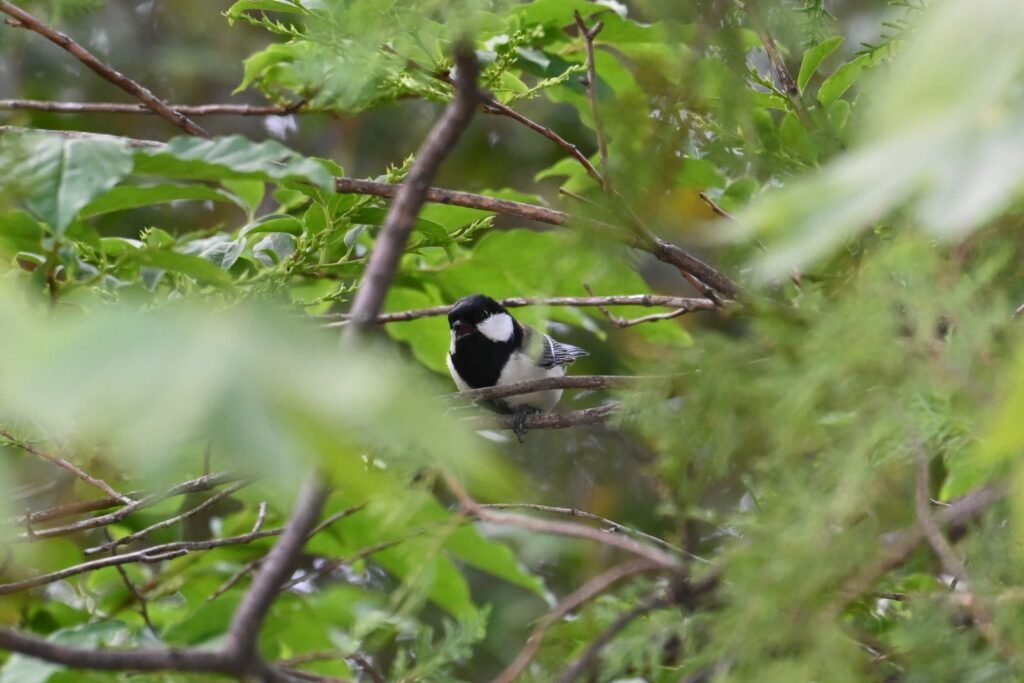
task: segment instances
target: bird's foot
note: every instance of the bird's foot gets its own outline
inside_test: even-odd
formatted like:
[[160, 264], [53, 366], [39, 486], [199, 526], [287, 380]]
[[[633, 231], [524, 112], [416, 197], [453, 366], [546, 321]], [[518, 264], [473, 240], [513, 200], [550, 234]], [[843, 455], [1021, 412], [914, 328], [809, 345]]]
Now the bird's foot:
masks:
[[529, 415], [541, 413], [541, 411], [534, 407], [527, 405], [519, 405], [514, 412], [512, 429], [520, 443], [524, 442], [524, 437], [527, 431], [526, 426], [526, 420]]

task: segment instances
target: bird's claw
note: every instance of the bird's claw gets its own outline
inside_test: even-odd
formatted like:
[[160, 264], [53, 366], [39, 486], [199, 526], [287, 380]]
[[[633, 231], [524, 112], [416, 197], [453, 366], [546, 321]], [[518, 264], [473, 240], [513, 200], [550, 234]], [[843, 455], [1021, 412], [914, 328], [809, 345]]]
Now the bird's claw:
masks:
[[520, 443], [524, 442], [524, 437], [527, 431], [526, 426], [526, 421], [529, 415], [536, 414], [541, 411], [528, 405], [521, 405], [517, 407], [513, 416], [512, 427], [514, 433]]

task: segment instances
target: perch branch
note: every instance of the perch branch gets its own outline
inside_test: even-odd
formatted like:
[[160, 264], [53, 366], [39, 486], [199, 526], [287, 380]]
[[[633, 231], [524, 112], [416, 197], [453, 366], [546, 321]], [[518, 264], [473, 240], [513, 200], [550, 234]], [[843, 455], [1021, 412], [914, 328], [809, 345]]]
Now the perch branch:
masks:
[[593, 390], [642, 384], [668, 380], [682, 375], [647, 376], [588, 375], [569, 376], [544, 378], [519, 382], [512, 384], [471, 389], [464, 392], [455, 392], [445, 395], [446, 398], [479, 401], [491, 400], [552, 389], [589, 389]]
[[[547, 429], [562, 429], [600, 423], [604, 421], [619, 408], [619, 404], [613, 402], [594, 407], [563, 413], [545, 413], [528, 415], [524, 422], [526, 430]], [[466, 419], [474, 429], [500, 429], [509, 430], [513, 429], [514, 416], [474, 416]]]
[[469, 123], [480, 100], [480, 95], [477, 84], [478, 66], [474, 52], [469, 46], [462, 44], [456, 47], [455, 58], [457, 66], [456, 94], [417, 152], [412, 168], [397, 193], [375, 242], [366, 270], [352, 306], [352, 314], [356, 324], [346, 336], [351, 336], [373, 325], [383, 305], [388, 290], [416, 218], [427, 197], [430, 183], [444, 159], [450, 152]]
[[41, 35], [70, 53], [89, 68], [106, 80], [116, 85], [136, 98], [155, 113], [191, 135], [211, 138], [209, 133], [185, 115], [170, 108], [145, 87], [103, 63], [87, 50], [68, 36], [50, 27], [19, 7], [5, 0], [0, 0], [0, 11], [10, 16], [15, 20], [14, 25], [31, 30]]
[[68, 471], [81, 480], [99, 489], [118, 502], [125, 504], [131, 504], [135, 502], [131, 498], [116, 491], [105, 481], [88, 474], [69, 461], [41, 449], [17, 437], [7, 429], [0, 429], [0, 436], [14, 446], [24, 451], [48, 461]]

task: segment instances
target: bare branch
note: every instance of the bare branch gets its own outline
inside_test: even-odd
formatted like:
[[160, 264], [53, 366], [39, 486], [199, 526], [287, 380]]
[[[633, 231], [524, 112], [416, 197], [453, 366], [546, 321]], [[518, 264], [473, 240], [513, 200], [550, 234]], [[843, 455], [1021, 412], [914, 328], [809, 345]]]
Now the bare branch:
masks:
[[997, 651], [1005, 655], [1011, 655], [995, 628], [992, 615], [987, 606], [978, 597], [974, 591], [974, 584], [969, 575], [966, 566], [957, 554], [933, 517], [930, 504], [930, 488], [929, 459], [919, 445], [916, 449], [916, 484], [915, 507], [918, 522], [925, 539], [942, 563], [945, 569], [959, 584], [961, 590], [965, 592], [962, 602], [973, 618], [979, 632]]
[[456, 47], [455, 57], [457, 68], [455, 96], [418, 150], [412, 168], [402, 184], [389, 210], [383, 226], [378, 234], [351, 311], [357, 326], [345, 336], [351, 336], [373, 325], [380, 311], [417, 216], [427, 196], [430, 183], [443, 160], [447, 156], [470, 121], [480, 98], [477, 82], [478, 66], [473, 49], [464, 43]]
[[683, 567], [680, 561], [659, 549], [623, 535], [609, 534], [589, 526], [569, 522], [542, 520], [527, 516], [507, 513], [495, 512], [484, 507], [471, 498], [462, 485], [450, 475], [445, 475], [446, 484], [456, 498], [465, 512], [480, 521], [493, 524], [518, 527], [541, 533], [557, 535], [590, 540], [631, 553], [663, 569], [679, 570]]
[[759, 33], [766, 52], [778, 79], [786, 95], [790, 100], [797, 115], [807, 128], [814, 131], [815, 126], [804, 104], [800, 91], [796, 82], [789, 71], [773, 37], [767, 28], [762, 27]]
[[[109, 525], [121, 521], [138, 510], [152, 506], [170, 497], [196, 491], [206, 490], [220, 484], [236, 480], [237, 476], [230, 473], [219, 473], [198, 478], [145, 496], [128, 505], [108, 514], [85, 519], [62, 526], [42, 529], [33, 529], [31, 534], [25, 532], [13, 538], [19, 541], [28, 541], [54, 537]], [[28, 521], [30, 522], [35, 518], [30, 515]]]
[[253, 480], [242, 480], [231, 485], [215, 494], [198, 505], [170, 518], [158, 522], [138, 531], [118, 539], [113, 539], [102, 545], [85, 549], [84, 554], [89, 555], [114, 549], [119, 546], [127, 544], [144, 538], [154, 531], [172, 526], [201, 512], [208, 509], [226, 497], [251, 484]]
[[[632, 319], [628, 319], [614, 314], [603, 304], [595, 304], [598, 309], [613, 326], [623, 329], [643, 323], [660, 321], [672, 319], [692, 311], [691, 309], [683, 307], [669, 312], [663, 313], [651, 314]], [[593, 292], [588, 284], [583, 285], [589, 293], [594, 296]], [[713, 306], [717, 304], [708, 298], [709, 303]]]
[[707, 192], [702, 191], [698, 193], [698, 195], [716, 215], [727, 220], [736, 221], [733, 215], [726, 211], [713, 199], [710, 196]]
[[18, 438], [6, 429], [0, 429], [0, 436], [6, 440], [12, 445], [31, 454], [44, 459], [70, 472], [80, 479], [102, 491], [112, 498], [124, 504], [131, 504], [135, 502], [129, 497], [118, 492], [102, 479], [93, 477], [85, 472], [69, 461], [41, 449], [24, 440]]
[[294, 509], [281, 537], [265, 558], [250, 587], [235, 612], [228, 631], [225, 648], [239, 662], [246, 663], [256, 657], [256, 642], [264, 620], [281, 585], [291, 573], [311, 530], [315, 528], [319, 515], [329, 493], [318, 472], [308, 474], [300, 489]]
[[662, 539], [634, 528], [629, 527], [593, 513], [577, 509], [526, 503], [499, 503], [497, 504], [480, 504], [480, 508], [497, 510], [510, 509], [519, 509], [564, 515], [592, 520], [608, 527], [605, 532], [617, 532], [638, 537], [661, 546], [668, 550], [682, 554], [704, 563], [710, 563], [710, 561], [673, 545]]
[[[850, 579], [838, 592], [839, 597], [834, 607], [837, 612], [862, 595], [869, 592], [874, 584], [888, 571], [906, 562], [920, 544], [926, 540], [925, 534], [919, 523], [892, 536], [890, 541], [885, 544], [878, 560]], [[995, 503], [1008, 495], [1005, 486], [989, 485], [974, 490], [933, 515], [932, 519], [939, 528], [961, 524], [982, 514]]]
[[182, 113], [172, 110], [145, 87], [103, 63], [87, 50], [68, 36], [48, 26], [20, 8], [5, 0], [0, 0], [0, 11], [16, 19], [15, 25], [36, 32], [67, 51], [92, 70], [106, 80], [116, 85], [138, 99], [155, 113], [191, 135], [211, 138], [209, 133]]
[[524, 671], [536, 654], [547, 630], [557, 622], [563, 619], [571, 612], [602, 593], [621, 580], [630, 576], [663, 568], [656, 563], [646, 560], [634, 560], [616, 566], [588, 581], [582, 586], [564, 598], [540, 620], [528, 638], [526, 644], [509, 665], [493, 679], [491, 683], [510, 683]]
[[[150, 115], [156, 113], [149, 107], [142, 104], [120, 103], [98, 103], [64, 102], [22, 99], [1, 99], [0, 110], [25, 110], [69, 114], [100, 113], [133, 114]], [[298, 112], [305, 103], [301, 101], [295, 104], [285, 106], [271, 105], [217, 104], [192, 105], [176, 104], [167, 105], [172, 111], [189, 116], [233, 115], [242, 116], [284, 116]]]
[[[624, 306], [669, 307], [688, 312], [716, 309], [715, 303], [709, 299], [643, 294], [645, 295], [625, 295], [578, 297], [518, 297], [501, 299], [499, 303], [508, 308], [531, 306], [573, 306], [577, 307], [590, 306]], [[444, 305], [427, 308], [398, 312], [382, 313], [377, 316], [376, 323], [382, 324], [408, 321], [428, 317], [445, 316], [451, 311], [452, 305]], [[326, 327], [343, 327], [351, 318], [351, 314], [334, 314], [327, 317], [341, 320], [327, 324]]]
[[608, 148], [601, 113], [597, 99], [597, 79], [594, 50], [594, 40], [604, 27], [603, 22], [598, 22], [592, 27], [588, 27], [580, 13], [577, 9], [574, 13], [575, 20], [585, 44], [587, 57], [587, 72], [586, 85], [596, 132], [604, 181], [603, 186], [606, 191], [611, 191], [611, 185], [608, 164]]
[[565, 669], [558, 679], [558, 683], [571, 683], [595, 663], [602, 650], [624, 629], [633, 621], [644, 614], [669, 605], [671, 600], [655, 592], [649, 596], [636, 606], [621, 615], [595, 639], [591, 643], [581, 656]]
[[[603, 422], [619, 408], [619, 404], [613, 402], [598, 406], [565, 413], [550, 413], [532, 414], [527, 416], [524, 423], [527, 430], [546, 429], [561, 429], [599, 423]], [[514, 416], [474, 416], [466, 419], [475, 429], [513, 429]]]

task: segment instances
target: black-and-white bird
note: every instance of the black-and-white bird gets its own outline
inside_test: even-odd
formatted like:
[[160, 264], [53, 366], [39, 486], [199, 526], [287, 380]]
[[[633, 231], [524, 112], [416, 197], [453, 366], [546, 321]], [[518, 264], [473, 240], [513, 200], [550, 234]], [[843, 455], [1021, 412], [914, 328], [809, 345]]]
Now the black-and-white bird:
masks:
[[[556, 341], [549, 336], [519, 322], [497, 301], [481, 293], [459, 299], [448, 314], [452, 340], [446, 362], [454, 381], [460, 391], [483, 387], [502, 386], [525, 381], [566, 375], [566, 365], [589, 353], [578, 347]], [[500, 411], [514, 413], [513, 429], [520, 439], [525, 432], [525, 419], [529, 413], [550, 411], [560, 399], [563, 390], [554, 389], [507, 397], [494, 401], [492, 407]]]

